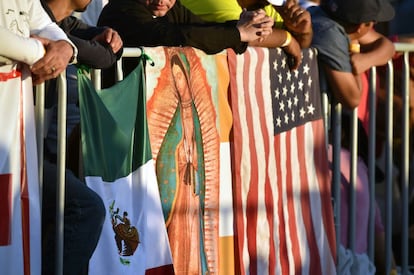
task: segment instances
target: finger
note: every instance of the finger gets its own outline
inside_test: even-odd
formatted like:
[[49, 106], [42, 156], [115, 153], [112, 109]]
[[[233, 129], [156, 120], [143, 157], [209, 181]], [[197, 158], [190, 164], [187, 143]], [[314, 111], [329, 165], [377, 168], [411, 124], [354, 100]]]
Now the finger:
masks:
[[50, 70], [50, 74], [54, 75], [53, 74], [57, 71], [56, 70], [55, 66], [51, 66]]
[[291, 70], [295, 70], [298, 69], [299, 66], [301, 61], [300, 57], [296, 56], [292, 58], [292, 63], [294, 63], [290, 66]]

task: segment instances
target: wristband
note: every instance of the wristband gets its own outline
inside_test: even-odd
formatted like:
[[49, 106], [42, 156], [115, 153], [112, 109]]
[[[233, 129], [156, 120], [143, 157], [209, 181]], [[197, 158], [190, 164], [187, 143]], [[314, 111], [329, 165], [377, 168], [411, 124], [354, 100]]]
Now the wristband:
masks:
[[286, 31], [286, 39], [282, 45], [279, 47], [285, 47], [289, 45], [291, 43], [292, 37], [290, 32]]
[[360, 44], [356, 43], [352, 43], [351, 45], [350, 43], [349, 50], [352, 53], [360, 53]]

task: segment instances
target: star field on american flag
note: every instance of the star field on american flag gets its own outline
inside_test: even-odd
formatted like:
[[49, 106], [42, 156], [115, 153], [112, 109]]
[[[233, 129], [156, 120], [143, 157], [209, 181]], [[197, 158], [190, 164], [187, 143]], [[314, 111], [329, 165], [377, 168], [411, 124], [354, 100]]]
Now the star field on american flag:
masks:
[[317, 67], [311, 69], [308, 64], [315, 64], [307, 61], [317, 58], [314, 51], [306, 51], [301, 64], [303, 64], [296, 70], [290, 71], [287, 58], [280, 48], [271, 52], [270, 60], [273, 60], [273, 66], [270, 72], [274, 123], [275, 134], [286, 131], [310, 121], [321, 118], [321, 105], [319, 101], [320, 97], [319, 92], [319, 84], [317, 75], [318, 71]]

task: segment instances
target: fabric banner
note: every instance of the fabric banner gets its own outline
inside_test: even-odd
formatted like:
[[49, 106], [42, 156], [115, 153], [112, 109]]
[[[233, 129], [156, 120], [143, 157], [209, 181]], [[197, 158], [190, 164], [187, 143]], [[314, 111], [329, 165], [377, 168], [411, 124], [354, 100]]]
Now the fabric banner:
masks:
[[102, 197], [108, 212], [99, 243], [90, 261], [89, 274], [93, 275], [112, 274], [173, 274], [172, 259], [163, 217], [160, 199], [148, 135], [146, 111], [146, 99], [143, 68], [143, 58], [141, 62], [133, 72], [122, 81], [107, 89], [96, 91], [87, 76], [82, 73], [78, 74], [81, 121], [82, 154], [83, 158], [85, 179], [87, 184]]
[[0, 265], [2, 274], [40, 274], [41, 268], [41, 237], [39, 185], [34, 114], [33, 91], [31, 79], [27, 72], [26, 67], [23, 67], [23, 72], [14, 70], [7, 72], [0, 72], [0, 124], [1, 128], [0, 135]]
[[230, 98], [234, 121], [232, 145], [234, 191], [237, 247], [241, 274], [323, 274], [330, 275], [336, 273], [335, 258], [335, 237], [331, 199], [331, 177], [328, 164], [321, 106], [316, 51], [312, 49], [303, 49], [303, 60], [299, 70], [291, 71], [288, 66], [289, 60], [281, 48], [271, 49], [249, 47], [243, 55], [237, 55], [232, 51], [228, 52], [230, 76]]
[[164, 215], [173, 257], [174, 267], [176, 274], [234, 274], [233, 223], [229, 140], [232, 118], [227, 98], [229, 79], [226, 51], [213, 55], [207, 55], [203, 52], [193, 48], [155, 47], [143, 49], [154, 62], [154, 66], [147, 65], [146, 70], [148, 122], [153, 156], [155, 163]]

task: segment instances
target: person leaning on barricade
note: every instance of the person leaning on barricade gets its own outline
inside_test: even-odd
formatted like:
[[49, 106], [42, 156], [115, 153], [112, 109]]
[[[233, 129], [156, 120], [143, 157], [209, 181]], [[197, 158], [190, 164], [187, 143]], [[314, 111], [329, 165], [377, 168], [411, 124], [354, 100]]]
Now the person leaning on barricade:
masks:
[[[250, 10], [264, 10], [266, 15], [274, 19], [274, 22], [272, 35], [267, 38], [267, 47], [282, 47], [285, 52], [292, 57], [291, 68], [296, 69], [301, 62], [302, 57], [300, 49], [309, 47], [312, 39], [312, 29], [310, 13], [303, 9], [293, 0], [230, 0], [226, 1], [214, 0], [207, 0], [202, 2], [195, 0], [181, 0], [182, 4], [194, 13], [211, 22], [222, 22], [225, 20], [237, 20], [243, 9]], [[263, 44], [259, 46], [266, 46]]]
[[[376, 254], [375, 267], [367, 255], [368, 233], [369, 199], [368, 169], [364, 152], [367, 146], [359, 147], [358, 154], [356, 189], [356, 224], [354, 249], [351, 254], [348, 236], [348, 223], [350, 173], [351, 155], [349, 151], [349, 135], [350, 111], [363, 102], [365, 93], [368, 89], [367, 82], [363, 82], [367, 70], [374, 66], [385, 65], [395, 52], [392, 42], [374, 29], [375, 23], [388, 21], [394, 17], [394, 10], [387, 0], [322, 0], [319, 6], [309, 7], [308, 10], [311, 14], [314, 34], [312, 44], [318, 51], [318, 57], [320, 69], [321, 90], [327, 93], [332, 103], [339, 102], [343, 107], [341, 149], [340, 148], [341, 200], [340, 218], [341, 230], [341, 245], [338, 249], [339, 257], [343, 259], [338, 267], [341, 273], [353, 272], [357, 274], [378, 274], [383, 271], [384, 241], [384, 230], [380, 216], [378, 206], [375, 211], [375, 233]], [[361, 125], [359, 135], [359, 142], [368, 142], [367, 133]], [[345, 257], [353, 257], [353, 264], [347, 266]], [[332, 153], [328, 156], [332, 159]]]
[[385, 0], [376, 1], [368, 0], [363, 1], [355, 0], [322, 0], [320, 6], [310, 7], [309, 10], [311, 15], [314, 33], [312, 44], [318, 51], [318, 56], [324, 77], [322, 79], [327, 79], [325, 90], [331, 91], [333, 96], [345, 107], [351, 109], [355, 107], [359, 104], [362, 92], [361, 79], [361, 74], [373, 66], [377, 66], [385, 64], [393, 55], [395, 50], [392, 42], [373, 28], [376, 22], [389, 21], [394, 15], [394, 8]]
[[[0, 192], [0, 197], [2, 212], [0, 219], [0, 265], [2, 274], [22, 274], [29, 270], [34, 274], [40, 274], [40, 233], [41, 220], [39, 193], [38, 163], [36, 149], [36, 140], [33, 98], [33, 84], [40, 84], [59, 75], [76, 56], [77, 49], [64, 32], [55, 24], [48, 17], [37, 0], [25, 0], [11, 1], [1, 0], [0, 5], [0, 35], [1, 39], [0, 48], [0, 124], [2, 128], [0, 135], [0, 184], [2, 188]], [[7, 221], [7, 214], [3, 216], [4, 206], [11, 207], [9, 221]], [[5, 232], [4, 221], [10, 224], [10, 232]], [[10, 195], [4, 194], [4, 188], [9, 184]]]
[[[111, 0], [103, 9], [99, 18], [98, 25], [111, 27], [118, 31], [123, 40], [126, 47], [133, 47], [146, 46], [150, 47], [161, 46], [173, 47], [178, 46], [189, 46], [200, 49], [209, 54], [215, 54], [225, 49], [232, 48], [236, 53], [240, 54], [244, 52], [248, 46], [276, 47], [285, 43], [286, 51], [295, 56], [300, 56], [301, 50], [297, 42], [284, 36], [275, 35], [272, 27], [275, 21], [265, 14], [264, 10], [242, 11], [239, 20], [226, 21], [222, 23], [206, 22], [186, 8], [177, 0]], [[136, 60], [125, 60], [125, 74], [129, 73], [138, 64]], [[107, 80], [115, 74], [111, 72], [104, 75]], [[114, 83], [113, 79], [104, 84], [105, 87]]]
[[[65, 188], [64, 231], [63, 274], [87, 274], [89, 261], [98, 243], [105, 217], [105, 208], [101, 198], [81, 180], [77, 177], [78, 171], [72, 168], [73, 171], [66, 169]], [[102, 69], [112, 66], [121, 56], [123, 42], [117, 32], [110, 28], [90, 26], [70, 14], [76, 11], [81, 12], [85, 10], [90, 2], [70, 0], [41, 0], [43, 7], [51, 19], [64, 31], [77, 47], [78, 52], [76, 61], [78, 65], [84, 65], [90, 68]], [[43, 245], [42, 252], [42, 275], [54, 274], [55, 266], [55, 242], [56, 190], [56, 174], [57, 169], [56, 162], [57, 132], [57, 102], [58, 92], [55, 79], [47, 82], [48, 105], [52, 105], [52, 117], [45, 144], [44, 176], [42, 220]], [[67, 76], [69, 85], [67, 85], [68, 89], [67, 136], [71, 135], [72, 128], [74, 136], [69, 139], [79, 141], [78, 131], [79, 127], [78, 91], [76, 83], [76, 72], [74, 77], [69, 72]], [[68, 152], [79, 152], [79, 148], [76, 143], [68, 143]], [[79, 164], [76, 157], [67, 160], [73, 160], [74, 164], [69, 163], [68, 166], [78, 168]], [[71, 81], [72, 76], [75, 80]]]

